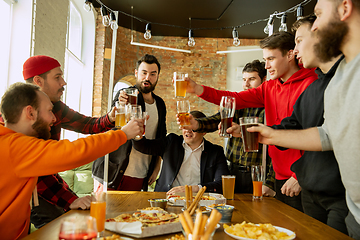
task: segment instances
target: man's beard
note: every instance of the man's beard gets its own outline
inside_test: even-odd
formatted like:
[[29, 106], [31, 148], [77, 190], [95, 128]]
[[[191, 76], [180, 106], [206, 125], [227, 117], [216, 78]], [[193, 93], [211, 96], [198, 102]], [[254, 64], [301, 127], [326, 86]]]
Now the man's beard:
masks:
[[[155, 87], [157, 84], [158, 80], [153, 84], [151, 84], [151, 82], [147, 80], [143, 81], [138, 81], [136, 84], [137, 89], [138, 88], [141, 93], [149, 93], [153, 91], [154, 91]], [[144, 82], [146, 82], [150, 85], [146, 87], [141, 86], [143, 85], [142, 84]]]
[[336, 13], [332, 20], [324, 29], [320, 30], [316, 30], [317, 35], [319, 40], [319, 42], [314, 45], [314, 50], [316, 54], [321, 62], [328, 62], [337, 56], [341, 54], [341, 47], [343, 43], [345, 37], [348, 33], [349, 29], [346, 23], [339, 21]]
[[49, 139], [51, 135], [49, 129], [49, 124], [48, 124], [42, 119], [41, 119], [38, 114], [38, 117], [36, 121], [32, 126], [33, 130], [34, 129], [38, 136], [37, 137], [41, 139], [47, 140]]

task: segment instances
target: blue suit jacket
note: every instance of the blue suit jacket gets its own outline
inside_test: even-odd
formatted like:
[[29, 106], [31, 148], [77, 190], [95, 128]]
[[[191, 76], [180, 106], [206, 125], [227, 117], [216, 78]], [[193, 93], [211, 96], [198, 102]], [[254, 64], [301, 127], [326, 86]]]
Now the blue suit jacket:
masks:
[[[171, 186], [176, 178], [177, 175], [183, 162], [185, 150], [182, 145], [183, 141], [183, 137], [172, 133], [163, 138], [150, 140], [145, 138], [138, 141], [133, 140], [133, 147], [142, 153], [161, 156], [163, 160], [163, 164], [160, 176], [156, 183], [155, 191], [166, 192], [171, 189]], [[213, 192], [222, 193], [222, 181], [221, 176], [229, 174], [226, 159], [224, 155], [224, 151], [221, 146], [215, 145], [204, 139], [204, 150], [201, 155], [200, 175], [201, 181], [201, 185], [207, 187], [206, 192]]]

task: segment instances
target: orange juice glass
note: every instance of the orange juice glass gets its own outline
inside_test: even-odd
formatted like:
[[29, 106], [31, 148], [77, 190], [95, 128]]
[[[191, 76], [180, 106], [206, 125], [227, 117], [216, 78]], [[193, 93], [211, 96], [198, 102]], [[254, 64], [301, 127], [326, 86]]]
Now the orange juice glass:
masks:
[[263, 166], [259, 165], [254, 165], [252, 166], [251, 167], [251, 173], [253, 184], [253, 200], [262, 200], [262, 186], [264, 179], [264, 170]]
[[106, 193], [104, 192], [93, 192], [91, 196], [90, 215], [91, 216], [95, 218], [97, 223], [98, 237], [100, 237], [100, 233], [105, 230], [105, 226], [106, 206]]

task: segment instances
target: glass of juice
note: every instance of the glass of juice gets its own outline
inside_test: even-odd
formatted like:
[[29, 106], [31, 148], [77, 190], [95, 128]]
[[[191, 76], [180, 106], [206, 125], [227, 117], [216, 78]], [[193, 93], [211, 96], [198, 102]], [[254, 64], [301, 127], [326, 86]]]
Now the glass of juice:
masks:
[[105, 224], [106, 206], [106, 192], [92, 192], [91, 196], [90, 215], [91, 216], [96, 219], [97, 226], [97, 230], [98, 232], [97, 237], [100, 237], [105, 228]]
[[251, 168], [251, 173], [253, 185], [253, 200], [261, 200], [263, 199], [262, 192], [262, 187], [265, 175], [264, 171], [264, 167], [260, 165], [252, 165]]
[[247, 128], [254, 126], [258, 126], [258, 117], [243, 117], [239, 119], [241, 129], [242, 139], [245, 153], [246, 152], [258, 152], [259, 144], [258, 142], [259, 134], [258, 132], [249, 132], [248, 133]]
[[84, 240], [96, 238], [97, 236], [97, 230], [96, 219], [90, 216], [83, 216], [79, 215], [77, 216], [67, 217], [61, 222], [59, 236], [59, 240], [77, 240], [84, 239]]
[[187, 83], [184, 78], [187, 77], [188, 77], [188, 75], [187, 73], [179, 72], [174, 72], [174, 83], [175, 97], [181, 97], [185, 98], [186, 97], [186, 93]]
[[226, 199], [233, 200], [234, 198], [235, 179], [235, 177], [237, 176], [233, 175], [222, 175], [222, 185], [223, 195]]
[[190, 126], [190, 102], [187, 100], [178, 100], [177, 103], [177, 109], [178, 117], [180, 120], [180, 126]]
[[235, 102], [235, 98], [230, 96], [223, 96], [220, 103], [220, 113], [221, 119], [220, 136], [223, 137], [230, 138], [231, 136], [231, 134], [229, 134], [226, 132], [227, 128], [231, 127], [235, 111], [235, 106], [236, 106]]

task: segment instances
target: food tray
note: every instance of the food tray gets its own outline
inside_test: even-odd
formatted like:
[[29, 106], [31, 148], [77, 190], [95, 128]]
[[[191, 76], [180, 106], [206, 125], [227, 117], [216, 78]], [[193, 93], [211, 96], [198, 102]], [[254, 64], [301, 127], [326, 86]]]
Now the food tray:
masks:
[[[215, 200], [200, 200], [199, 204], [201, 205], [199, 206], [206, 206], [214, 204], [220, 204], [225, 203], [226, 205], [226, 199], [223, 195], [215, 193], [204, 193], [203, 196], [210, 196], [215, 198]], [[174, 206], [184, 206], [185, 204], [185, 200], [181, 199], [177, 199], [172, 196], [169, 196], [168, 201], [169, 199], [168, 204]], [[180, 193], [175, 196], [185, 197], [185, 193]], [[193, 196], [194, 198], [196, 195], [196, 193], [194, 193]]]

